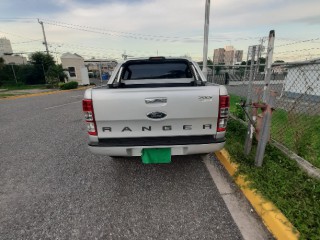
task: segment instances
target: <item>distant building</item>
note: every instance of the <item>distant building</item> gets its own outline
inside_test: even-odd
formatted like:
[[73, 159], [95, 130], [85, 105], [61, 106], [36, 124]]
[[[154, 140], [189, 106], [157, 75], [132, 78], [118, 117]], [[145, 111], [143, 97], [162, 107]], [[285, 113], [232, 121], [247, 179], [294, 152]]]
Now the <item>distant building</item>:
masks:
[[91, 59], [87, 60], [84, 60], [84, 63], [86, 67], [87, 67], [89, 72], [93, 72], [95, 76], [100, 76], [100, 70], [101, 68], [101, 73], [106, 73], [111, 74], [117, 64], [117, 62], [116, 60], [108, 59]]
[[84, 64], [84, 60], [80, 55], [76, 54], [72, 54], [68, 52], [61, 55], [61, 63], [64, 69], [66, 69], [65, 73], [66, 73], [68, 77], [68, 81], [76, 81], [81, 85], [86, 85], [90, 84], [89, 80], [88, 71]]
[[225, 46], [224, 50], [225, 49], [227, 51], [235, 51], [235, 48], [232, 46]]
[[10, 40], [5, 38], [0, 38], [0, 56], [2, 56], [6, 54], [11, 54], [13, 53], [11, 45]]
[[242, 62], [243, 56], [243, 50], [236, 50], [235, 53], [235, 62]]
[[12, 64], [16, 65], [27, 64], [27, 60], [26, 57], [21, 56], [17, 55], [2, 55], [4, 56], [0, 56], [4, 59], [6, 65], [7, 64]]
[[235, 48], [232, 46], [226, 46], [225, 49], [226, 50], [225, 53], [224, 61], [225, 65], [232, 65], [236, 62], [234, 61], [235, 55]]
[[220, 48], [218, 49], [214, 49], [213, 62], [215, 64], [224, 64], [225, 49], [224, 48]]
[[213, 62], [214, 64], [218, 64], [233, 65], [238, 62], [241, 62], [243, 57], [243, 51], [241, 50], [237, 50], [232, 46], [225, 46], [225, 48], [222, 48], [214, 49]]
[[4, 59], [5, 64], [14, 64], [16, 65], [27, 64], [27, 58], [19, 55], [13, 55], [13, 51], [12, 49], [10, 40], [5, 38], [0, 38], [0, 57]]

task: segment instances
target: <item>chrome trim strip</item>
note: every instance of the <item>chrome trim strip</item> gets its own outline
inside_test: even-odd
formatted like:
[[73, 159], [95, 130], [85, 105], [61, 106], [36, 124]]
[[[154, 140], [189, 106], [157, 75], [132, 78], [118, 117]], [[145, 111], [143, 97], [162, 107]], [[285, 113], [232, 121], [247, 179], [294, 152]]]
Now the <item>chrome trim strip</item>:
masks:
[[146, 98], [145, 101], [146, 104], [150, 104], [161, 103], [167, 103], [167, 98]]

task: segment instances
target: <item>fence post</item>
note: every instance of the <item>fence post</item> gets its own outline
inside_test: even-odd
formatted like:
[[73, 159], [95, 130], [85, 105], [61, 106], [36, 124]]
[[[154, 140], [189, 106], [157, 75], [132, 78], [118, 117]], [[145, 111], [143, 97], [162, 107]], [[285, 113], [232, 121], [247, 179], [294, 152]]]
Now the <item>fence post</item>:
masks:
[[265, 70], [265, 74], [264, 81], [265, 83], [263, 97], [263, 102], [266, 103], [268, 102], [269, 91], [270, 87], [271, 73], [271, 68], [273, 57], [274, 44], [275, 36], [275, 31], [273, 30], [272, 29], [269, 33], [268, 47], [267, 52]]
[[[250, 74], [248, 86], [248, 90], [246, 103], [250, 106], [251, 100], [252, 88], [252, 84], [254, 76], [254, 63], [256, 51], [256, 46], [252, 46], [251, 59]], [[245, 143], [244, 153], [247, 155], [250, 153], [252, 146], [252, 140], [254, 131], [254, 127], [251, 122], [252, 121], [248, 121], [247, 133]], [[251, 116], [252, 110], [251, 112], [251, 107], [247, 106], [246, 109], [247, 113]]]
[[271, 65], [273, 60], [273, 55], [275, 35], [275, 31], [271, 30], [269, 33], [269, 37], [267, 53], [265, 69], [265, 77], [264, 79], [265, 83], [263, 95], [263, 102], [266, 103], [267, 108], [264, 113], [263, 117], [262, 126], [260, 132], [259, 140], [255, 160], [255, 165], [261, 168], [263, 161], [266, 145], [269, 140], [270, 136], [270, 132], [272, 112], [272, 108], [274, 104], [276, 95], [275, 92], [270, 92], [271, 69]]
[[276, 96], [276, 92], [272, 91], [270, 92], [268, 97], [269, 101], [267, 105], [266, 104], [267, 108], [264, 113], [263, 118], [262, 126], [260, 132], [259, 140], [255, 159], [255, 166], [260, 167], [262, 166], [265, 150], [268, 140], [269, 142], [270, 136], [271, 121], [272, 115], [272, 109], [274, 106]]
[[101, 64], [101, 60], [99, 63], [99, 68], [100, 80], [100, 84], [101, 86], [103, 82], [102, 79], [102, 73]]

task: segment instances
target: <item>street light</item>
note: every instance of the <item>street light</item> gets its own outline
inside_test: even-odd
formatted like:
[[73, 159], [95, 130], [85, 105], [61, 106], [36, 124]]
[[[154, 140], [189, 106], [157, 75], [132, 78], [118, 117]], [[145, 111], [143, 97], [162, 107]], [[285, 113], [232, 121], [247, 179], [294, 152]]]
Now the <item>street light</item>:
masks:
[[204, 32], [204, 38], [203, 55], [203, 67], [202, 69], [203, 73], [207, 79], [207, 72], [208, 74], [207, 67], [207, 63], [208, 45], [208, 40], [209, 28], [210, 4], [210, 0], [206, 0], [205, 9], [205, 15]]

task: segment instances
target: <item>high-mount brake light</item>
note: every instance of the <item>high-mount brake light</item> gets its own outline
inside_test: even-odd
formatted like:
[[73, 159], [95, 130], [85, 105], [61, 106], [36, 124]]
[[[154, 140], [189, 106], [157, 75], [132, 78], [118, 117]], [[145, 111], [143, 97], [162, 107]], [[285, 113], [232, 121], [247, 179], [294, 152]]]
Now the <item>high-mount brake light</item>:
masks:
[[83, 99], [82, 103], [84, 115], [85, 115], [85, 119], [87, 126], [88, 134], [90, 135], [97, 136], [97, 129], [95, 120], [93, 107], [93, 103], [91, 99]]
[[217, 132], [222, 132], [226, 130], [228, 114], [229, 114], [230, 99], [228, 95], [222, 95], [220, 96], [219, 97], [219, 112], [217, 124]]
[[155, 56], [157, 57], [150, 57], [149, 60], [156, 60], [154, 61], [159, 60], [165, 60], [165, 57], [159, 56]]

